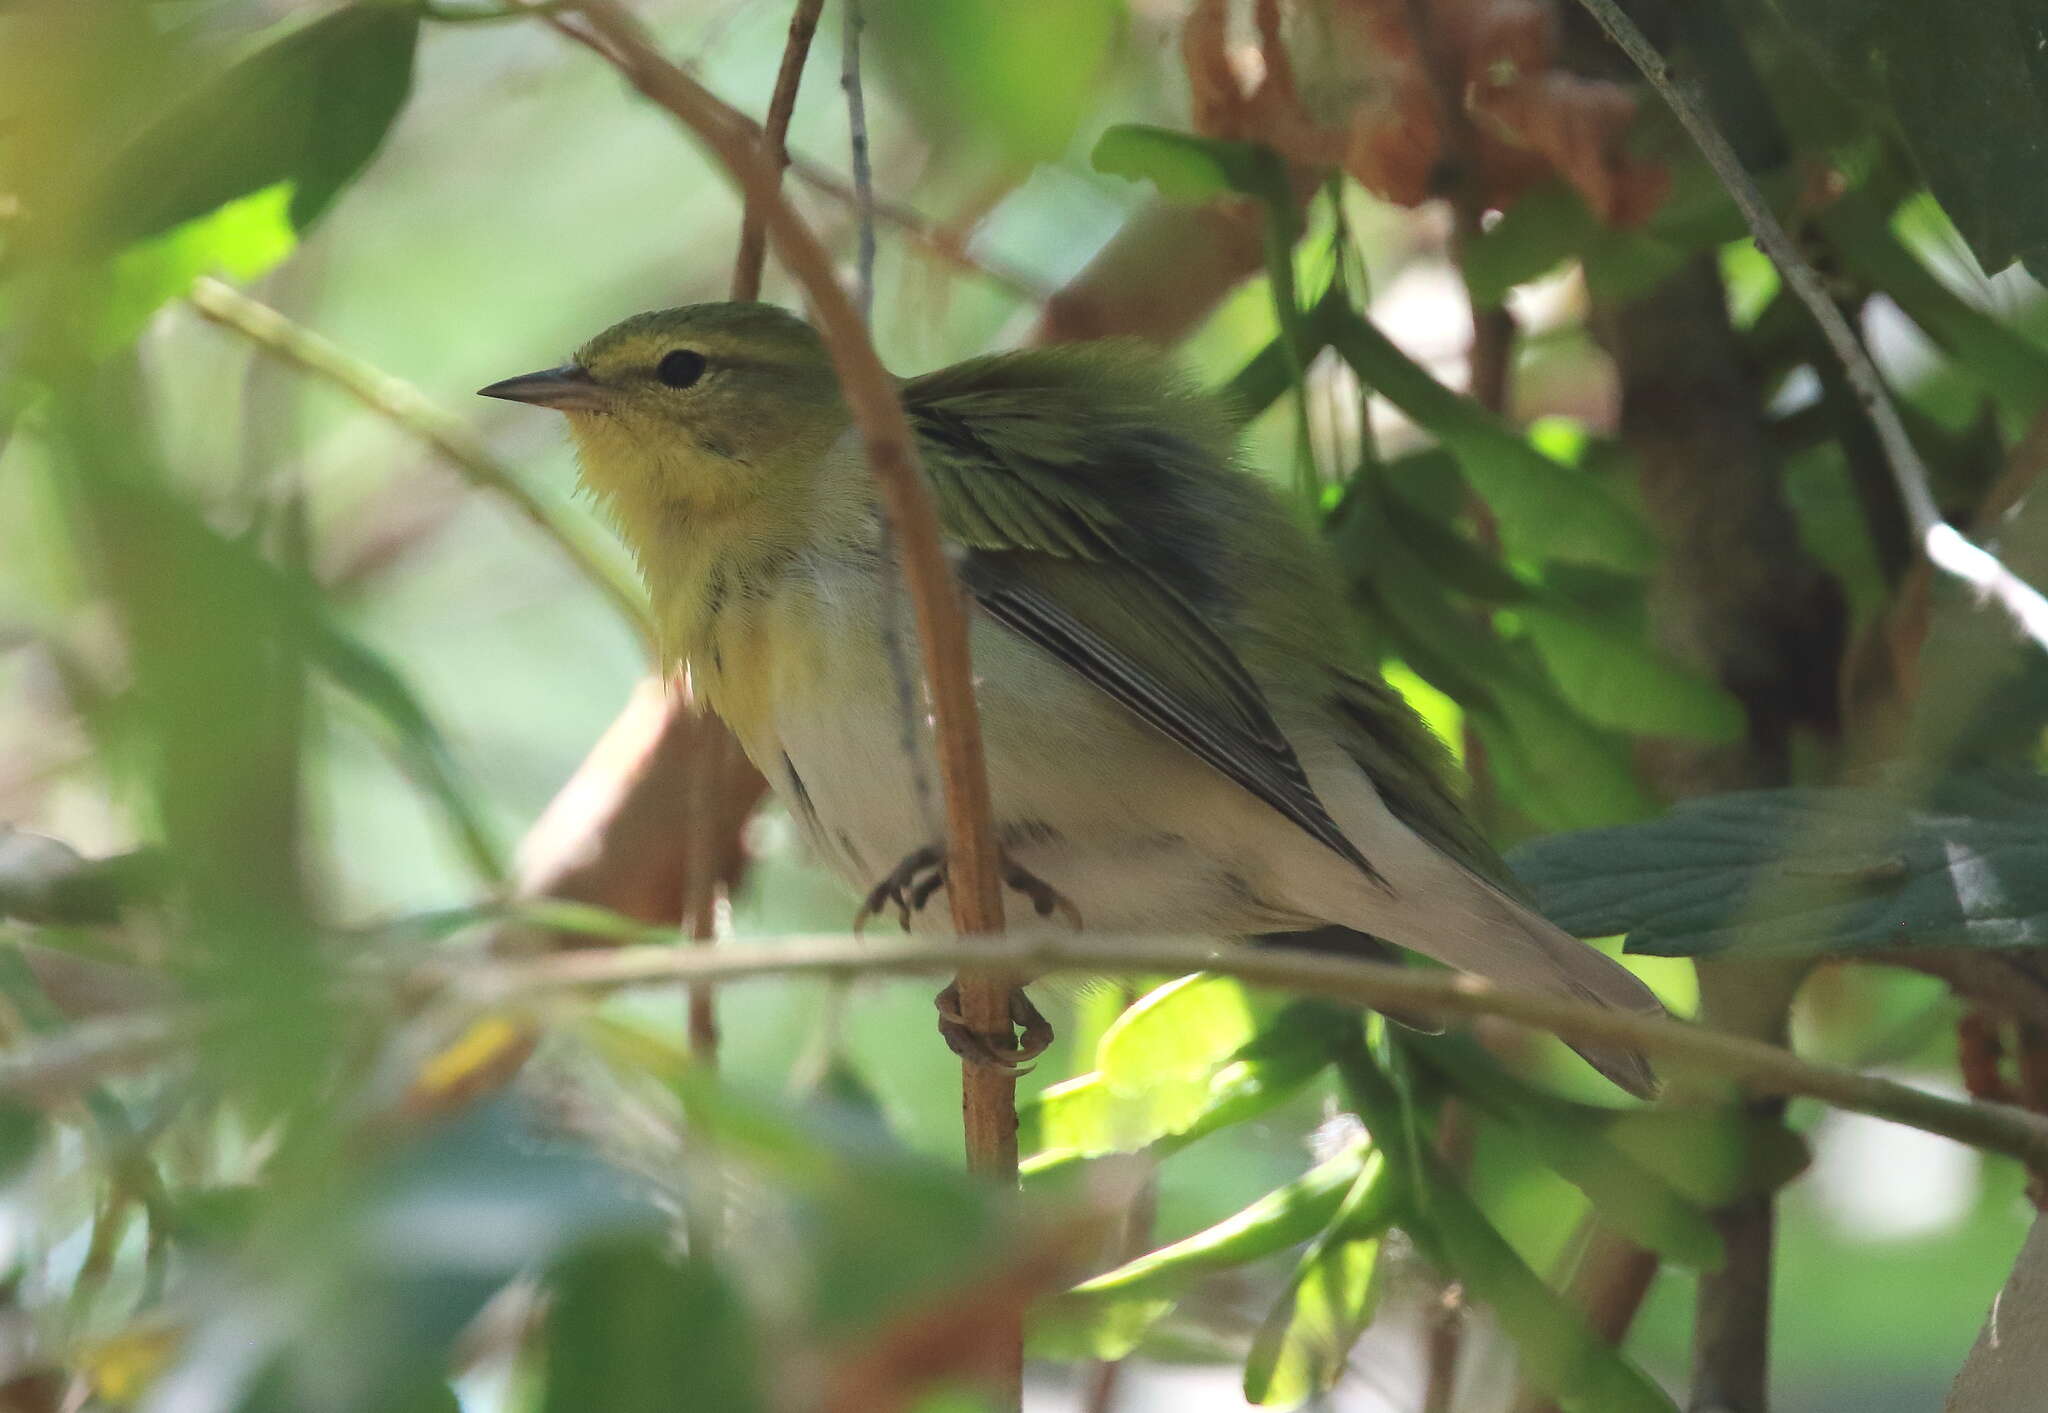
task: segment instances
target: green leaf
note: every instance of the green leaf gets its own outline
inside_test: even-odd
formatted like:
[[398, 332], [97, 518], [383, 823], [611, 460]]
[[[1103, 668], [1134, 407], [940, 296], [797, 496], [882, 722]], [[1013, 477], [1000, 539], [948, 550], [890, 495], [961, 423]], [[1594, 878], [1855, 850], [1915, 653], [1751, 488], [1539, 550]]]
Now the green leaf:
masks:
[[2015, 328], [1965, 300], [1925, 266], [1894, 233], [1889, 216], [1860, 193], [1853, 193], [1817, 216], [1816, 223], [1850, 270], [1890, 296], [1915, 323], [1956, 358], [1962, 371], [1981, 382], [1999, 401], [2022, 416], [2035, 410], [2048, 395], [2048, 350]]
[[669, 1413], [683, 1407], [746, 1413], [766, 1407], [752, 1326], [736, 1292], [705, 1261], [672, 1261], [642, 1240], [590, 1246], [573, 1254], [553, 1271], [546, 1345], [546, 1384], [541, 1413], [582, 1413], [601, 1408], [610, 1413]]
[[1239, 1266], [1307, 1240], [1328, 1227], [1374, 1158], [1373, 1146], [1361, 1136], [1299, 1178], [1271, 1192], [1217, 1224], [1127, 1262], [1074, 1288], [1073, 1295], [1129, 1297], [1173, 1292], [1199, 1275]]
[[297, 231], [309, 227], [378, 149], [409, 94], [419, 17], [409, 5], [360, 2], [298, 26], [201, 85], [184, 102], [161, 117], [116, 157], [104, 175], [86, 229], [108, 248], [124, 246], [202, 216], [235, 199], [283, 183], [291, 184], [288, 218]]
[[1731, 951], [1807, 954], [1870, 952], [1898, 946], [2020, 947], [2048, 944], [2048, 782], [2035, 775], [1984, 769], [1943, 777], [1918, 801], [1891, 787], [1750, 791], [1686, 801], [1658, 820], [1543, 839], [1517, 849], [1510, 861], [1544, 913], [1577, 936], [1629, 935], [1628, 950], [1647, 955], [1700, 956]]
[[1534, 1157], [1583, 1192], [1600, 1216], [1628, 1239], [1673, 1261], [1700, 1269], [1716, 1269], [1724, 1258], [1721, 1238], [1698, 1204], [1667, 1179], [1609, 1141], [1605, 1132], [1614, 1112], [1565, 1102], [1515, 1081], [1469, 1039], [1455, 1036], [1402, 1036], [1404, 1047], [1447, 1077], [1458, 1092], [1515, 1129]]
[[1136, 1350], [1155, 1324], [1175, 1307], [1173, 1299], [1152, 1297], [1117, 1298], [1062, 1295], [1037, 1302], [1031, 1311], [1027, 1331], [1027, 1351], [1032, 1357], [1067, 1363], [1121, 1360]]
[[1721, 687], [1660, 658], [1640, 633], [1628, 632], [1573, 605], [1530, 604], [1516, 611], [1550, 677], [1557, 683], [1565, 700], [1590, 722], [1615, 730], [1722, 744], [1740, 740], [1747, 727], [1745, 713], [1733, 697]]
[[286, 258], [296, 245], [296, 234], [288, 214], [293, 192], [289, 183], [278, 183], [237, 199], [120, 252], [109, 268], [107, 289], [95, 313], [96, 325], [87, 335], [89, 346], [104, 352], [126, 345], [139, 333], [149, 317], [167, 301], [183, 295], [200, 275], [212, 274], [240, 281], [256, 279]]
[[993, 5], [971, 0], [870, 0], [863, 7], [875, 57], [890, 79], [891, 96], [903, 100], [918, 118], [921, 133], [943, 140], [961, 139], [995, 146], [997, 161], [1025, 167], [1064, 156], [1081, 122], [1100, 102], [1127, 19], [1120, 0], [1045, 0], [1031, 5]]
[[1151, 181], [1169, 200], [1199, 202], [1235, 192], [1268, 200], [1285, 196], [1285, 173], [1271, 150], [1257, 144], [1213, 139], [1150, 125], [1124, 124], [1107, 128], [1093, 150], [1090, 160], [1095, 170], [1133, 180]]
[[1606, 1140], [1699, 1206], [1711, 1209], [1744, 1197], [1774, 1191], [1804, 1171], [1812, 1159], [1804, 1140], [1777, 1120], [1757, 1117], [1734, 1108], [1648, 1109], [1607, 1112], [1603, 1120]]
[[1434, 435], [1455, 454], [1468, 483], [1496, 514], [1505, 548], [1512, 557], [1566, 560], [1640, 572], [1654, 561], [1654, 547], [1644, 526], [1607, 485], [1585, 472], [1558, 464], [1477, 404], [1444, 386], [1361, 316], [1336, 301], [1325, 300], [1310, 320], [1366, 383]]
[[475, 801], [473, 788], [457, 764], [440, 730], [401, 673], [368, 646], [348, 633], [333, 617], [308, 598], [306, 608], [316, 616], [310, 632], [309, 654], [331, 679], [370, 710], [391, 733], [393, 751], [408, 776], [438, 806], [475, 872], [484, 882], [497, 883], [507, 876], [502, 846]]
[[1254, 1337], [1245, 1364], [1243, 1386], [1246, 1399], [1256, 1405], [1294, 1405], [1330, 1391], [1347, 1368], [1348, 1354], [1375, 1315], [1380, 1291], [1380, 1237], [1393, 1218], [1398, 1186], [1382, 1153], [1373, 1152], [1330, 1223], [1303, 1254], [1287, 1286]]
[[1985, 270], [1995, 273], [2019, 258], [2038, 274], [2048, 263], [2048, 185], [2039, 180], [2048, 157], [2048, 17], [2034, 0], [1982, 0], [1962, 5], [1930, 5], [1921, 0], [1836, 0], [1832, 3], [1777, 0], [1776, 10], [1840, 81], [1891, 120], [1924, 177]]
[[1561, 180], [1551, 180], [1524, 195], [1508, 207], [1494, 226], [1466, 245], [1460, 261], [1470, 298], [1482, 308], [1499, 308], [1514, 287], [1536, 280], [1567, 260], [1575, 258], [1602, 227], [1575, 189]]
[[1167, 1033], [1174, 1024], [1206, 1014], [1220, 1019], [1233, 1042], [1243, 1029], [1230, 993], [1173, 983], [1147, 998], [1156, 1002], [1133, 1020], [1130, 1011], [1105, 1033], [1097, 1057], [1109, 1054], [1109, 1065], [1047, 1089], [1020, 1106], [1020, 1148], [1029, 1155], [1022, 1166], [1033, 1177], [1081, 1159], [1145, 1149], [1160, 1157], [1211, 1133], [1266, 1113], [1294, 1095], [1325, 1065], [1336, 1036], [1357, 1025], [1356, 1017], [1333, 1007], [1305, 1001], [1282, 1008], [1251, 1038], [1218, 1053], [1211, 1038], [1196, 1031], [1183, 1038]]
[[[1528, 1383], [1582, 1413], [1676, 1413], [1672, 1403], [1653, 1382], [1589, 1327], [1578, 1308], [1534, 1273], [1487, 1218], [1429, 1144], [1402, 1140], [1395, 1168], [1412, 1182], [1398, 1223], [1435, 1265], [1462, 1281], [1471, 1295], [1489, 1308], [1520, 1352], [1522, 1374]], [[1396, 1089], [1360, 1045], [1338, 1055], [1338, 1066], [1353, 1105], [1368, 1121], [1396, 1135], [1406, 1131], [1398, 1119], [1403, 1107]]]

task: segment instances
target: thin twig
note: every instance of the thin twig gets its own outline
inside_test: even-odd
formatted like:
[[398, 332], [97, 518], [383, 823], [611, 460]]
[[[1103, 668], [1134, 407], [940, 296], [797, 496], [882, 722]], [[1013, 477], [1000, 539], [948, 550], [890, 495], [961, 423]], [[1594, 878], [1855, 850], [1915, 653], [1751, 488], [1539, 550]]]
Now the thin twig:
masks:
[[[907, 204], [873, 196], [872, 209], [877, 220], [892, 226], [912, 244], [941, 262], [993, 284], [1020, 301], [1037, 305], [1052, 299], [1058, 291], [1027, 274], [1002, 263], [969, 254], [961, 241], [943, 232], [935, 222]], [[860, 199], [851, 182], [825, 165], [793, 153], [790, 168], [805, 185], [850, 207], [858, 206]]]
[[201, 277], [187, 295], [192, 306], [204, 319], [249, 338], [260, 350], [332, 385], [426, 444], [459, 471], [467, 482], [504, 500], [558, 549], [630, 622], [651, 654], [655, 650], [652, 628], [641, 589], [624, 563], [601, 550], [581, 522], [565, 516], [533, 494], [509, 468], [492, 456], [465, 421], [436, 407], [419, 389], [359, 359], [272, 308], [213, 278]]
[[54, 1107], [78, 1098], [105, 1079], [144, 1067], [190, 1046], [202, 1026], [197, 1013], [175, 1012], [125, 1015], [86, 1021], [43, 1037], [17, 1042], [0, 1052], [0, 1096], [43, 1107]]
[[1060, 933], [961, 942], [918, 940], [889, 945], [838, 938], [793, 938], [710, 955], [656, 945], [567, 953], [527, 962], [445, 965], [435, 974], [472, 990], [480, 1004], [494, 1004], [568, 988], [625, 986], [713, 979], [726, 983], [764, 976], [813, 975], [837, 977], [921, 973], [978, 964], [1027, 977], [1062, 971], [1097, 976], [1211, 971], [1261, 986], [1421, 1016], [1496, 1016], [1582, 1044], [1623, 1047], [1723, 1080], [1756, 1095], [1806, 1096], [2030, 1161], [2048, 1159], [2048, 1118], [2012, 1106], [1953, 1100], [1896, 1082], [1802, 1059], [1781, 1047], [1666, 1018], [1638, 1014], [1561, 996], [1504, 988], [1477, 976], [1308, 953], [1165, 938]]
[[[764, 124], [763, 139], [779, 172], [790, 165], [787, 137], [803, 70], [825, 0], [798, 0], [792, 20]], [[750, 198], [746, 204], [731, 296], [736, 301], [751, 301], [759, 297], [766, 250], [765, 220], [758, 204]]]
[[1925, 467], [1888, 393], [1880, 373], [1852, 326], [1832, 299], [1705, 108], [1615, 0], [1580, 0], [1671, 107], [1743, 214], [1757, 242], [1774, 263], [1788, 287], [1813, 316], [1844, 367], [1848, 380], [1874, 427], [1906, 513], [1930, 563], [1971, 585], [1981, 596], [1997, 601], [2034, 643], [2048, 648], [2048, 598], [2009, 571], [1995, 556], [1971, 542], [1941, 517]]
[[[581, 24], [549, 16], [555, 29], [608, 59], [639, 92], [668, 111], [704, 141], [764, 213], [770, 242], [807, 294], [899, 544], [919, 632], [947, 807], [948, 894], [956, 930], [964, 935], [997, 933], [1002, 928], [1002, 898], [979, 722], [975, 704], [964, 607], [948, 563], [908, 422], [892, 380], [874, 352], [858, 312], [834, 278], [830, 256], [779, 191], [779, 170], [767, 158], [752, 124], [658, 54], [628, 14], [610, 0], [588, 0], [580, 12]], [[963, 1066], [969, 1167], [999, 1182], [1016, 1181], [1015, 1078], [986, 1066]], [[991, 1035], [1010, 1033], [1009, 982], [1007, 975], [963, 974], [959, 992], [967, 1025]], [[959, 960], [968, 966], [974, 954], [963, 950]]]
[[860, 66], [861, 35], [864, 23], [859, 0], [843, 0], [843, 26], [841, 86], [844, 91], [849, 121], [850, 162], [857, 220], [855, 302], [865, 320], [872, 317], [876, 252], [873, 187], [869, 136]]

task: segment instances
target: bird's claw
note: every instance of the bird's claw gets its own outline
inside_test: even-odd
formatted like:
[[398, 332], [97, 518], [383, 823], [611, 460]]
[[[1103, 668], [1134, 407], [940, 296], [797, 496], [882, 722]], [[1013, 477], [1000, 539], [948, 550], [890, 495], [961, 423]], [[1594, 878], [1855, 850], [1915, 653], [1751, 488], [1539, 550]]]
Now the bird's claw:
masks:
[[[925, 846], [910, 853], [870, 890], [854, 919], [853, 932], [860, 936], [870, 920], [892, 906], [902, 929], [908, 932], [913, 914], [919, 913], [948, 881], [948, 864], [943, 850], [935, 846]], [[1049, 917], [1056, 912], [1077, 932], [1084, 925], [1078, 908], [1056, 888], [1012, 860], [1006, 852], [998, 854], [1003, 884], [1028, 899], [1038, 917]]]
[[1030, 1063], [1047, 1050], [1055, 1037], [1053, 1028], [1021, 987], [1010, 990], [1009, 1009], [1013, 1031], [998, 1038], [984, 1035], [969, 1025], [962, 1013], [957, 983], [948, 985], [933, 998], [940, 1017], [939, 1030], [951, 1050], [966, 1063], [1018, 1076], [1029, 1072]]

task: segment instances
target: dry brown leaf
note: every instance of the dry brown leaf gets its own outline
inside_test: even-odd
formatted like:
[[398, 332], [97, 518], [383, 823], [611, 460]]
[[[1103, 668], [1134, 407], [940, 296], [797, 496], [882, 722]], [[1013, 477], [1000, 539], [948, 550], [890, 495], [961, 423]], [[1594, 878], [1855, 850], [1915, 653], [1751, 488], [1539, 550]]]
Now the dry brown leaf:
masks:
[[[1641, 224], [1662, 202], [1670, 184], [1667, 170], [1630, 152], [1628, 138], [1638, 109], [1631, 89], [1557, 69], [1556, 14], [1549, 0], [1430, 0], [1425, 8], [1434, 30], [1423, 45], [1410, 23], [1411, 0], [1297, 0], [1282, 14], [1276, 0], [1253, 0], [1257, 44], [1232, 45], [1230, 0], [1200, 0], [1182, 32], [1196, 129], [1213, 137], [1264, 142], [1293, 162], [1313, 166], [1341, 165], [1365, 187], [1397, 205], [1418, 205], [1465, 181], [1478, 205], [1499, 210], [1553, 175], [1573, 185], [1603, 222], [1619, 227]], [[1453, 104], [1452, 143], [1446, 142], [1446, 104]]]

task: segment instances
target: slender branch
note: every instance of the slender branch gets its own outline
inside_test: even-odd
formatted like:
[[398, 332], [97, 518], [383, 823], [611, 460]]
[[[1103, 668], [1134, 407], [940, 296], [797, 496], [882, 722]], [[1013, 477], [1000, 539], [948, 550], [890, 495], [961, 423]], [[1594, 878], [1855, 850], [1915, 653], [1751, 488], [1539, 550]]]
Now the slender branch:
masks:
[[860, 66], [861, 36], [864, 24], [859, 0], [843, 0], [843, 28], [841, 85], [845, 95], [849, 121], [850, 158], [857, 222], [855, 301], [864, 319], [871, 318], [874, 293], [874, 273], [876, 254], [873, 187], [869, 137]]
[[509, 468], [492, 456], [466, 422], [438, 408], [417, 388], [359, 359], [272, 308], [213, 278], [201, 277], [187, 295], [194, 310], [210, 322], [245, 336], [264, 353], [329, 383], [426, 444], [459, 471], [471, 485], [502, 498], [558, 549], [630, 622], [651, 654], [655, 645], [643, 593], [626, 565], [601, 550], [582, 524], [537, 498]]
[[[790, 165], [787, 137], [803, 70], [825, 0], [797, 0], [764, 125], [763, 140], [779, 173]], [[759, 297], [766, 250], [765, 218], [757, 201], [747, 199], [731, 295], [735, 301], [751, 301]]]
[[[667, 110], [708, 145], [763, 213], [770, 242], [806, 293], [859, 434], [902, 555], [936, 721], [937, 753], [947, 806], [948, 894], [956, 930], [963, 935], [996, 933], [1002, 928], [1002, 900], [981, 736], [973, 691], [965, 610], [948, 564], [912, 435], [893, 382], [875, 353], [858, 312], [834, 278], [830, 256], [778, 190], [780, 171], [768, 157], [750, 122], [656, 52], [629, 15], [610, 0], [588, 0], [579, 13], [582, 25], [549, 16], [556, 30], [609, 60], [641, 94]], [[999, 1182], [1014, 1183], [1016, 1168], [1015, 1078], [986, 1067], [963, 1066], [969, 1166]], [[1008, 976], [965, 972], [959, 988], [964, 1019], [972, 1028], [1009, 1035]], [[972, 967], [974, 953], [961, 951], [959, 964]]]
[[1780, 1047], [1665, 1018], [1642, 1015], [1551, 994], [1505, 989], [1477, 976], [1300, 952], [1175, 939], [1059, 933], [962, 942], [920, 940], [885, 946], [840, 938], [794, 938], [711, 955], [658, 946], [565, 953], [529, 962], [444, 965], [435, 974], [452, 984], [471, 988], [480, 1004], [494, 1004], [562, 989], [797, 975], [841, 977], [932, 972], [963, 965], [984, 965], [1027, 977], [1062, 971], [1098, 976], [1211, 971], [1256, 985], [1399, 1012], [1448, 1017], [1495, 1016], [1581, 1043], [1632, 1048], [1676, 1066], [1718, 1076], [1753, 1094], [1809, 1097], [2030, 1161], [2048, 1158], [2048, 1119], [2014, 1107], [1954, 1100], [1874, 1076], [1808, 1061]]
[[86, 1021], [49, 1035], [21, 1041], [0, 1050], [0, 1096], [44, 1107], [53, 1107], [78, 1098], [106, 1078], [144, 1067], [191, 1045], [201, 1026], [194, 1013], [174, 1012], [124, 1015]]
[[1971, 542], [1941, 517], [1925, 467], [1886, 389], [1881, 374], [1846, 317], [1829, 296], [1818, 274], [1798, 251], [1792, 239], [1704, 107], [1615, 0], [1579, 0], [1670, 105], [1741, 210], [1757, 242], [1776, 265], [1787, 286], [1808, 309], [1844, 366], [1849, 382], [1874, 427], [1906, 513], [1929, 561], [2000, 604], [2033, 642], [2048, 648], [2048, 598], [2009, 571], [1996, 557]]
[[[907, 240], [938, 261], [985, 280], [1023, 302], [1040, 305], [1053, 298], [1057, 291], [1027, 274], [996, 261], [968, 254], [961, 241], [943, 232], [932, 220], [905, 203], [872, 197], [872, 210], [877, 219], [895, 228]], [[853, 208], [861, 201], [851, 182], [826, 166], [796, 154], [791, 158], [791, 169], [800, 181], [822, 194]]]

